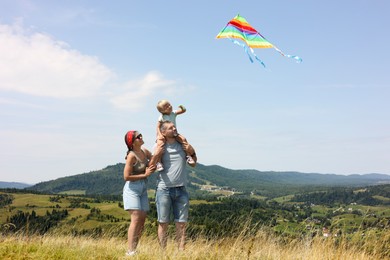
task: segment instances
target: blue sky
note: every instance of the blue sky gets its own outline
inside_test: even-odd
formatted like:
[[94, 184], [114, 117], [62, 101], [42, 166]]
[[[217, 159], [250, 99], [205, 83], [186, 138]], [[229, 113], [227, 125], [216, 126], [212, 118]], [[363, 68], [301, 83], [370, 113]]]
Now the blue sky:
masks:
[[[143, 133], [146, 147], [151, 149], [155, 139], [155, 126], [158, 115], [155, 105], [159, 99], [168, 99], [175, 107], [183, 103], [188, 111], [177, 118], [178, 129], [196, 148], [200, 164], [219, 165], [234, 169], [256, 169], [262, 171], [292, 171], [341, 174], [390, 173], [390, 76], [388, 63], [390, 59], [389, 2], [385, 0], [303, 1], [106, 1], [96, 0], [76, 1], [0, 0], [0, 181], [14, 181], [33, 183], [91, 171], [124, 161], [126, 149], [123, 138], [126, 131], [136, 129]], [[267, 66], [266, 70], [258, 63], [251, 63], [242, 48], [225, 39], [214, 39], [219, 31], [238, 13], [270, 41], [286, 53], [302, 57], [303, 63], [299, 64], [278, 54], [274, 49], [254, 50]]]

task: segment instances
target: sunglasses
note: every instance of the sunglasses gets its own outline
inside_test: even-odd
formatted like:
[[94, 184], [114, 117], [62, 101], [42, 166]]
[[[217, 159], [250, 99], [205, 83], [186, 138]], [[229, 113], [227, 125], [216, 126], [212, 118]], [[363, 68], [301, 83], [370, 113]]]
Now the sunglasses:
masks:
[[140, 134], [135, 137], [137, 139], [142, 139], [142, 134]]

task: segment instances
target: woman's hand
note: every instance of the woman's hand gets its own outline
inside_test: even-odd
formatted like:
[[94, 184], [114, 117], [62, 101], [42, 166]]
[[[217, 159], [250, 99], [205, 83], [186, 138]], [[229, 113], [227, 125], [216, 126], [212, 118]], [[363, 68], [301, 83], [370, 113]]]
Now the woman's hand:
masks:
[[150, 176], [155, 170], [156, 167], [154, 166], [155, 167], [150, 166], [146, 168], [145, 172], [145, 176], [146, 178]]

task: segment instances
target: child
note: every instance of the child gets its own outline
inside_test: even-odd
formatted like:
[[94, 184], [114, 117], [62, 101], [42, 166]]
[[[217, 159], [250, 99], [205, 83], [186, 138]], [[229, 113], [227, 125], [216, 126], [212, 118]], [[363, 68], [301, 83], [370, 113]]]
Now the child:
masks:
[[[164, 168], [160, 161], [162, 154], [164, 150], [165, 140], [164, 136], [160, 133], [160, 127], [161, 123], [165, 121], [169, 121], [173, 122], [176, 127], [176, 116], [182, 114], [186, 112], [186, 108], [182, 105], [178, 106], [178, 110], [174, 110], [168, 100], [160, 100], [157, 105], [157, 110], [161, 113], [158, 119], [157, 130], [157, 135], [156, 148], [153, 156], [150, 162], [150, 165], [157, 165], [157, 171], [162, 171]], [[192, 166], [196, 164], [192, 157], [195, 155], [195, 151], [193, 147], [188, 143], [185, 137], [179, 134], [175, 137], [177, 141], [183, 145], [183, 149], [186, 153], [187, 157], [187, 163]]]

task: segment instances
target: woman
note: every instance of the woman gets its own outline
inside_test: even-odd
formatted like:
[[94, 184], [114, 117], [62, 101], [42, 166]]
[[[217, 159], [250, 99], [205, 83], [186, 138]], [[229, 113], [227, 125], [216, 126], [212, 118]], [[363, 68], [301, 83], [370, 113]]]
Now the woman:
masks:
[[143, 230], [147, 212], [149, 209], [149, 204], [147, 192], [147, 178], [153, 171], [152, 167], [147, 167], [148, 163], [151, 158], [151, 152], [141, 146], [144, 144], [142, 134], [137, 131], [128, 131], [125, 136], [125, 140], [128, 150], [126, 158], [126, 163], [124, 169], [124, 179], [126, 182], [123, 189], [123, 195], [124, 209], [130, 212], [131, 222], [128, 231], [128, 250], [126, 255], [130, 256], [136, 254], [136, 249]]

